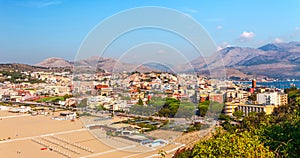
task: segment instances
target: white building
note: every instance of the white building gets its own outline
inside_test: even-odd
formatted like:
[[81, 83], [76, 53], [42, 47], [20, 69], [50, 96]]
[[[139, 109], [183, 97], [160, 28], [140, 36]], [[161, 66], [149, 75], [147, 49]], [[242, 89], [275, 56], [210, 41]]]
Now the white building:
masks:
[[264, 92], [266, 93], [261, 93], [257, 94], [257, 100], [258, 104], [273, 105], [278, 106], [276, 105], [280, 105], [280, 98], [277, 92]]

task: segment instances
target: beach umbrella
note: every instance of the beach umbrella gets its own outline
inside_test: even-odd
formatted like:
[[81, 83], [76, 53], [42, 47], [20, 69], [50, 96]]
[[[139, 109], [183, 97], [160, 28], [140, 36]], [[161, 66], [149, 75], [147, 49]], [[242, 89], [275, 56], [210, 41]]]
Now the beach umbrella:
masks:
[[43, 147], [39, 150], [47, 150], [47, 148], [45, 147]]

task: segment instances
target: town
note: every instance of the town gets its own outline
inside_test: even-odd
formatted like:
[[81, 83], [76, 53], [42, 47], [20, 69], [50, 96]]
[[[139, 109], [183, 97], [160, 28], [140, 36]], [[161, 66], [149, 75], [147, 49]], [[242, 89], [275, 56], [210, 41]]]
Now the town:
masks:
[[300, 154], [300, 28], [299, 0], [277, 1], [184, 1], [102, 1], [32, 0], [15, 1], [0, 1], [1, 18], [0, 77], [0, 157], [15, 158], [25, 157], [34, 158], [142, 158], [246, 157], [299, 158]]
[[[186, 140], [181, 142], [174, 142], [184, 133], [200, 130], [211, 129], [213, 124], [219, 126], [224, 122], [224, 118], [231, 118], [235, 120], [231, 124], [238, 124], [244, 116], [254, 113], [264, 112], [266, 114], [271, 114], [275, 108], [288, 104], [288, 98], [283, 89], [256, 86], [256, 79], [252, 79], [252, 84], [246, 85], [223, 79], [214, 79], [194, 74], [175, 74], [167, 72], [129, 72], [111, 73], [107, 72], [95, 73], [81, 73], [75, 74], [70, 71], [53, 72], [45, 71], [20, 71], [16, 69], [3, 69], [0, 75], [0, 79], [3, 81], [0, 86], [1, 111], [7, 111], [11, 113], [15, 113], [35, 115], [50, 115], [52, 120], [69, 120], [74, 121], [80, 118], [85, 128], [89, 129], [92, 133], [104, 143], [115, 148], [125, 148], [132, 145], [141, 145], [140, 150], [145, 152], [160, 147], [175, 143], [178, 147], [187, 143]], [[35, 143], [41, 141], [34, 139]]]
[[[251, 85], [239, 85], [232, 81], [212, 79], [205, 77], [200, 77], [194, 74], [175, 74], [164, 72], [157, 72], [141, 73], [137, 72], [112, 74], [113, 73], [81, 74], [73, 78], [72, 72], [20, 72], [17, 70], [10, 70], [10, 72], [3, 71], [0, 74], [1, 85], [0, 98], [2, 103], [10, 103], [16, 105], [24, 105], [51, 106], [66, 108], [79, 108], [85, 107], [85, 109], [124, 112], [130, 113], [130, 109], [133, 110], [136, 105], [143, 105], [144, 108], [156, 106], [152, 104], [158, 101], [163, 101], [167, 98], [171, 98], [186, 103], [190, 103], [197, 107], [198, 103], [202, 103], [208, 101], [224, 104], [222, 113], [233, 118], [233, 113], [239, 110], [246, 116], [251, 112], [259, 112], [263, 111], [267, 114], [271, 114], [274, 108], [288, 103], [288, 98], [283, 89], [256, 86], [256, 81], [254, 78]], [[197, 112], [195, 107], [193, 112]], [[155, 112], [152, 115], [146, 114], [153, 117]], [[148, 112], [152, 111], [149, 108]], [[191, 113], [190, 116], [195, 115]]]

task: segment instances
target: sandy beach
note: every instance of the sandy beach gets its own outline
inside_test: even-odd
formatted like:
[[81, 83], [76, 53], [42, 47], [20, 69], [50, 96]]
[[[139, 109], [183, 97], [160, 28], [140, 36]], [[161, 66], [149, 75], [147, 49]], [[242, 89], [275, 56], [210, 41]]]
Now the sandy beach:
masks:
[[[0, 137], [0, 153], [1, 157], [17, 158], [21, 157], [28, 158], [37, 158], [44, 157], [42, 158], [65, 157], [94, 157], [92, 158], [112, 157], [116, 158], [121, 157], [157, 157], [158, 150], [152, 149], [154, 150], [146, 153], [141, 152], [143, 147], [137, 144], [124, 146], [111, 146], [95, 137], [95, 133], [85, 128], [80, 119], [75, 119], [75, 121], [65, 120], [52, 120], [53, 115], [43, 116], [44, 115], [35, 116], [11, 113], [4, 111], [0, 111], [2, 119], [0, 121], [0, 130], [1, 128]], [[181, 145], [177, 144], [171, 144], [161, 148], [166, 151], [171, 150]], [[113, 141], [119, 142], [115, 137]], [[171, 156], [174, 151], [167, 155]], [[110, 141], [108, 138], [104, 141]], [[115, 121], [120, 119], [118, 117]], [[92, 150], [90, 152], [86, 149]], [[38, 142], [43, 144], [36, 143]]]

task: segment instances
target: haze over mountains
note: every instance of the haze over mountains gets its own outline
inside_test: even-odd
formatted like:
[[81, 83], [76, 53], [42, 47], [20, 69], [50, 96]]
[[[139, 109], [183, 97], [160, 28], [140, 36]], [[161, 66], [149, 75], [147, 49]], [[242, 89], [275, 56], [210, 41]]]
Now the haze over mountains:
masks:
[[35, 66], [44, 67], [69, 67], [73, 66], [73, 62], [70, 62], [64, 59], [60, 58], [52, 57], [54, 58], [48, 58], [36, 64], [35, 65]]
[[[221, 50], [220, 51], [224, 65], [227, 68], [235, 69], [247, 74], [262, 75], [270, 77], [279, 78], [300, 78], [300, 42], [290, 42], [288, 43], [276, 43], [268, 44], [258, 48], [234, 47], [228, 47]], [[199, 71], [206, 68], [209, 64], [210, 67], [218, 67], [222, 61], [212, 59], [208, 59], [208, 64], [204, 62], [204, 58], [200, 57], [191, 62], [195, 69]]]
[[96, 57], [91, 57], [83, 60], [79, 60], [75, 62], [71, 62], [61, 58], [57, 58], [53, 57], [54, 58], [48, 58], [39, 63], [35, 64], [35, 66], [43, 67], [47, 67], [51, 68], [56, 67], [73, 67], [74, 65], [84, 67], [89, 67], [93, 68], [97, 67], [98, 68], [109, 72], [116, 71], [134, 70], [135, 69], [138, 71], [144, 72], [151, 71], [157, 71], [159, 70], [155, 69], [142, 65], [139, 66], [135, 64], [125, 63], [112, 58]]
[[[236, 47], [228, 47], [221, 50], [219, 52], [222, 58], [207, 58], [199, 57], [191, 61], [189, 64], [191, 64], [197, 72], [207, 73], [208, 68], [226, 69], [227, 75], [232, 76], [243, 77], [247, 75], [259, 75], [277, 78], [295, 78], [300, 79], [300, 42], [290, 42], [288, 43], [273, 43], [267, 44], [258, 48]], [[84, 60], [77, 61], [75, 65], [93, 67], [97, 64], [97, 67], [107, 71], [112, 71], [115, 65], [118, 64], [118, 68], [122, 68], [119, 70], [132, 70], [138, 65], [130, 63], [119, 62], [115, 59], [101, 57], [98, 61], [98, 57], [92, 57]], [[37, 66], [44, 67], [64, 67], [73, 66], [74, 62], [67, 61], [60, 58], [49, 58], [35, 65]], [[138, 71], [165, 71], [167, 70], [166, 66], [152, 64], [139, 65]], [[194, 71], [187, 69], [186, 63], [177, 63], [179, 64], [170, 68], [177, 72]]]

